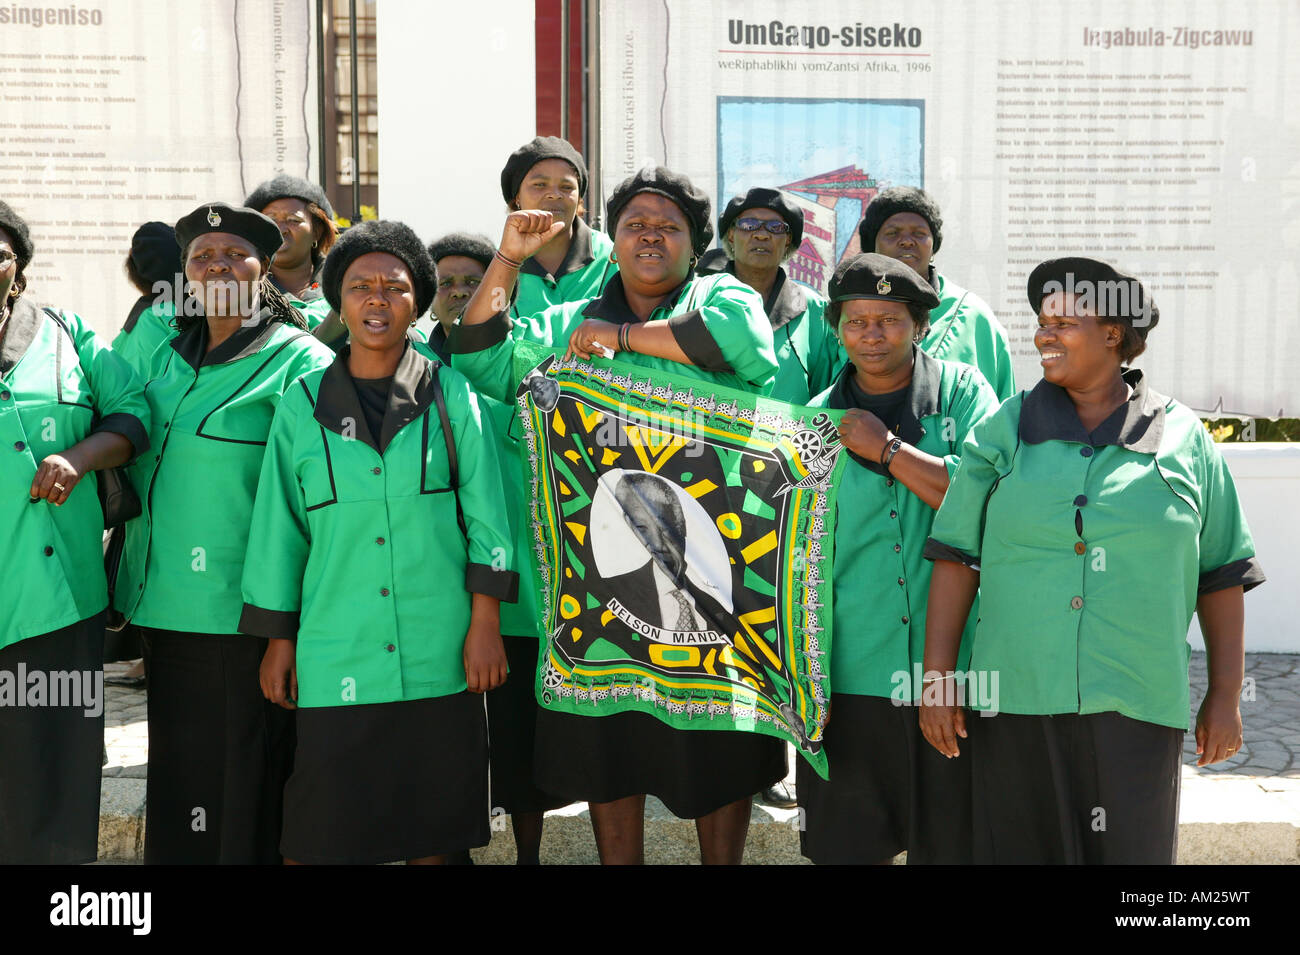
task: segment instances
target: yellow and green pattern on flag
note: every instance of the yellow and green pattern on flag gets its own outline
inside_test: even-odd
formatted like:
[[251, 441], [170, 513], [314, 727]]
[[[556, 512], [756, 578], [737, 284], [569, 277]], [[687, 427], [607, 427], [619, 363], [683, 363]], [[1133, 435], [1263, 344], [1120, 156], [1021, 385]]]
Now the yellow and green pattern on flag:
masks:
[[524, 467], [539, 586], [548, 637], [540, 647], [536, 691], [543, 707], [594, 717], [630, 710], [648, 712], [677, 729], [728, 729], [764, 733], [792, 741], [823, 777], [828, 769], [821, 741], [827, 717], [834, 492], [844, 464], [837, 432], [838, 413], [787, 405], [683, 375], [679, 378], [615, 360], [564, 360], [553, 350], [521, 343], [516, 346], [517, 409], [523, 429]]

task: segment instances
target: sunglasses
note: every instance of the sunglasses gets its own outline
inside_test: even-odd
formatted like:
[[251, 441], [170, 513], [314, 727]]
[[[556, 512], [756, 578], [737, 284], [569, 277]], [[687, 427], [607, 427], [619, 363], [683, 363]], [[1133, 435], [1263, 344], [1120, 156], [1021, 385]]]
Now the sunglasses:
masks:
[[742, 232], [754, 232], [764, 229], [771, 235], [782, 235], [790, 232], [790, 225], [782, 220], [768, 220], [751, 217], [746, 217], [735, 220], [734, 226]]

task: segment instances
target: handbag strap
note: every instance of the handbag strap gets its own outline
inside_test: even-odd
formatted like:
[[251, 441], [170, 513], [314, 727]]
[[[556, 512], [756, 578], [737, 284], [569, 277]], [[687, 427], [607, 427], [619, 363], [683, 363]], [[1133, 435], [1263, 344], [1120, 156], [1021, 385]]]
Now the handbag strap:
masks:
[[457, 520], [462, 535], [468, 543], [468, 535], [459, 493], [460, 482], [459, 477], [458, 458], [444, 395], [439, 376], [440, 362], [433, 361], [432, 378], [435, 401], [446, 446], [449, 472], [449, 480], [454, 494]]

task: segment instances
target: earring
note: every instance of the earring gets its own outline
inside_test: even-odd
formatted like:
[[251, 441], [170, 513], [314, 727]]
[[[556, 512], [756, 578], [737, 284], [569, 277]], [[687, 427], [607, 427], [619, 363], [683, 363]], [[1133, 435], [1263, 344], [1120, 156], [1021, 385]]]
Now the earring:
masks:
[[609, 257], [609, 261], [612, 263], [617, 264], [618, 261], [617, 256], [615, 251], [611, 250]]
[[692, 255], [689, 265], [689, 271], [694, 272], [699, 260], [698, 256]]

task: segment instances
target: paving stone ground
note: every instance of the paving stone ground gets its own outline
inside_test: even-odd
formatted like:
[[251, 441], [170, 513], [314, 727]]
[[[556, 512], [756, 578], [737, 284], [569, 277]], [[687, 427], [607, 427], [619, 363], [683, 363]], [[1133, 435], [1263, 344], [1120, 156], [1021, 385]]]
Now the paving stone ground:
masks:
[[[1179, 861], [1224, 861], [1297, 862], [1300, 819], [1300, 654], [1247, 654], [1242, 705], [1244, 747], [1230, 760], [1211, 767], [1197, 768], [1194, 733], [1189, 731], [1185, 739]], [[104, 818], [101, 822], [101, 859], [119, 858], [126, 862], [139, 857], [140, 819], [109, 821], [110, 805], [125, 804], [138, 817], [143, 807], [143, 786], [147, 765], [147, 691], [106, 685], [105, 733], [108, 761], [105, 767]], [[790, 839], [795, 810], [777, 810], [755, 805], [746, 862], [798, 862], [797, 840]], [[584, 806], [573, 806], [549, 815], [542, 861], [596, 861]], [[647, 813], [647, 861], [670, 862], [697, 861], [692, 825], [683, 826], [652, 800]], [[1206, 655], [1193, 652], [1190, 666], [1191, 726], [1207, 686]], [[480, 862], [513, 862], [513, 846], [506, 825], [487, 848], [474, 852]], [[126, 833], [123, 851], [105, 845], [106, 826]], [[126, 664], [105, 665], [106, 676], [125, 672]], [[1278, 822], [1279, 809], [1289, 822]]]

